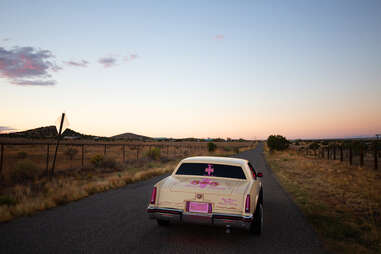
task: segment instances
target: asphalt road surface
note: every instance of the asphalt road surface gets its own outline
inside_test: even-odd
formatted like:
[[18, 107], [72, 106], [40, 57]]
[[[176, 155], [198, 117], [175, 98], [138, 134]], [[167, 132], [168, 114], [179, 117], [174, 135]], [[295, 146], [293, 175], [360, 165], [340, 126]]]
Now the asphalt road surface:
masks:
[[263, 181], [264, 185], [264, 233], [260, 236], [252, 235], [243, 230], [233, 229], [231, 234], [226, 234], [224, 228], [195, 225], [171, 225], [167, 227], [161, 227], [153, 220], [149, 220], [145, 210], [149, 201], [153, 184], [165, 176], [156, 177], [147, 181], [129, 185], [123, 188], [94, 195], [88, 198], [46, 211], [42, 212], [30, 217], [19, 218], [11, 222], [0, 224], [0, 253], [272, 253], [276, 254], [285, 253], [324, 253], [314, 232], [296, 206], [282, 189], [266, 165], [263, 155], [263, 144], [259, 144], [255, 150], [243, 152], [235, 157], [249, 159], [256, 169], [264, 173]]

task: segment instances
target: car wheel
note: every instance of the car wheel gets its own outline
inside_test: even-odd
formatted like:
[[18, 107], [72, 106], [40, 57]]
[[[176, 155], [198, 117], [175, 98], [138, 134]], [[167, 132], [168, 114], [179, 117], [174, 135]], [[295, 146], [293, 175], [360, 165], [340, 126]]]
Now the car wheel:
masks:
[[160, 226], [167, 226], [169, 223], [169, 221], [165, 220], [157, 219], [157, 224]]
[[263, 206], [260, 202], [254, 214], [254, 220], [251, 225], [250, 232], [251, 230], [251, 233], [259, 235], [263, 232]]

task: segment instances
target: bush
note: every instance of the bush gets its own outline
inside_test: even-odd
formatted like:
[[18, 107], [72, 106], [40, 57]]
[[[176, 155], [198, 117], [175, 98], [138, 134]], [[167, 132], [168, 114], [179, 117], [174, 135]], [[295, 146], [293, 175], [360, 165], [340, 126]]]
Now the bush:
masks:
[[22, 151], [17, 153], [17, 158], [19, 159], [23, 159], [27, 158], [27, 154], [28, 155], [26, 152]]
[[117, 168], [117, 163], [115, 159], [111, 157], [106, 157], [108, 156], [104, 157], [102, 163], [101, 162], [101, 167], [106, 168], [114, 169]]
[[94, 155], [91, 159], [90, 162], [92, 163], [94, 167], [98, 168], [101, 167], [102, 164], [104, 159], [104, 156], [102, 155], [96, 154], [98, 155]]
[[36, 179], [39, 175], [40, 174], [40, 170], [36, 165], [36, 164], [29, 160], [23, 159], [25, 160], [18, 161], [16, 164], [14, 169], [10, 172], [10, 176], [11, 180], [15, 183], [23, 182]]
[[74, 148], [70, 147], [68, 148], [64, 151], [64, 155], [68, 157], [71, 160], [73, 160], [76, 155], [78, 152], [78, 150]]
[[146, 154], [146, 156], [153, 160], [159, 160], [161, 156], [161, 152], [160, 148], [156, 147], [153, 147], [153, 148], [149, 150]]
[[7, 196], [0, 196], [0, 206], [3, 205], [9, 205], [7, 206], [15, 205], [17, 203], [16, 200], [11, 197]]
[[117, 168], [117, 163], [115, 159], [114, 158], [101, 155], [97, 154], [98, 155], [94, 155], [91, 159], [91, 162], [95, 168]]
[[240, 149], [239, 147], [234, 147], [234, 151], [237, 155], [239, 153]]
[[232, 150], [232, 147], [228, 146], [224, 146], [222, 147], [224, 151], [229, 152]]
[[217, 145], [211, 142], [210, 141], [207, 145], [209, 153], [210, 152], [214, 152], [216, 150], [217, 146]]
[[320, 148], [320, 145], [316, 142], [314, 142], [309, 145], [309, 149], [316, 150]]
[[270, 135], [267, 140], [267, 144], [271, 151], [274, 150], [284, 150], [288, 148], [290, 142], [284, 137], [280, 135]]

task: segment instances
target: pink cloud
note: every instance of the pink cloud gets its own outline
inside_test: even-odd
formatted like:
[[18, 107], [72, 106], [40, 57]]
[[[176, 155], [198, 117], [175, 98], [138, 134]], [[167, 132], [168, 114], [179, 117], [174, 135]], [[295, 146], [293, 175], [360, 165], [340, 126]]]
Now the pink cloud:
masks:
[[105, 58], [100, 58], [98, 62], [104, 66], [106, 68], [112, 67], [112, 66], [116, 65], [116, 58], [110, 57], [103, 57]]
[[89, 62], [85, 60], [80, 60], [82, 61], [68, 61], [64, 62], [65, 64], [76, 67], [87, 67], [89, 63]]
[[224, 39], [224, 35], [222, 34], [217, 34], [215, 37], [216, 40], [220, 40]]
[[[51, 77], [50, 73], [51, 71], [55, 72], [62, 68], [58, 66], [51, 60], [55, 58], [52, 53], [48, 50], [38, 50], [32, 47], [16, 47], [10, 50], [0, 47], [0, 76], [4, 77], [10, 80], [12, 84], [33, 85], [37, 83], [41, 85], [45, 84], [54, 85], [56, 81], [48, 80], [50, 81], [43, 80]], [[28, 79], [30, 80], [23, 80]]]

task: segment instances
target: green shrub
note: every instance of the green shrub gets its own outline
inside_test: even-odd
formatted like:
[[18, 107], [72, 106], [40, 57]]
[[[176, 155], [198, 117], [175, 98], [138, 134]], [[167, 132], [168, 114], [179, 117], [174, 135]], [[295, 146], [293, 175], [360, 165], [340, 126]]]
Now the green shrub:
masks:
[[146, 154], [146, 156], [153, 160], [159, 160], [161, 156], [161, 152], [160, 148], [156, 147], [153, 147], [153, 148], [149, 150]]
[[68, 148], [64, 151], [64, 155], [68, 157], [71, 160], [73, 160], [76, 155], [78, 152], [78, 150], [74, 148], [70, 147]]
[[16, 200], [15, 200], [11, 197], [3, 195], [4, 196], [0, 196], [0, 206], [3, 205], [9, 205], [7, 206], [15, 205], [17, 203]]
[[104, 159], [104, 156], [102, 155], [96, 154], [98, 155], [94, 155], [90, 160], [91, 164], [93, 164], [93, 166], [97, 168], [101, 167]]
[[15, 183], [18, 183], [36, 179], [40, 174], [40, 170], [36, 165], [35, 163], [29, 160], [25, 159], [24, 160], [18, 161], [16, 164], [14, 169], [10, 171], [10, 176], [11, 180]]
[[112, 168], [117, 168], [117, 163], [115, 159], [111, 157], [101, 155], [97, 154], [92, 157], [90, 161], [92, 161], [91, 162], [95, 168], [109, 168], [114, 169]]
[[320, 145], [316, 142], [314, 142], [309, 145], [309, 149], [316, 150], [320, 148]]
[[232, 150], [232, 147], [228, 146], [224, 146], [222, 147], [224, 151], [229, 152]]
[[107, 157], [103, 157], [103, 160], [101, 164], [101, 167], [106, 168], [114, 169], [117, 168], [117, 163], [115, 159], [111, 157], [105, 156]]
[[210, 143], [207, 143], [208, 151], [210, 152], [214, 152], [216, 150], [217, 146], [217, 145], [212, 142], [208, 142]]
[[240, 152], [240, 148], [238, 147], [234, 147], [234, 153], [238, 154]]
[[284, 150], [288, 148], [290, 142], [284, 137], [280, 135], [270, 135], [267, 140], [267, 144], [271, 151], [272, 150]]
[[17, 153], [17, 158], [19, 159], [23, 159], [27, 158], [28, 154], [26, 152], [22, 151]]

